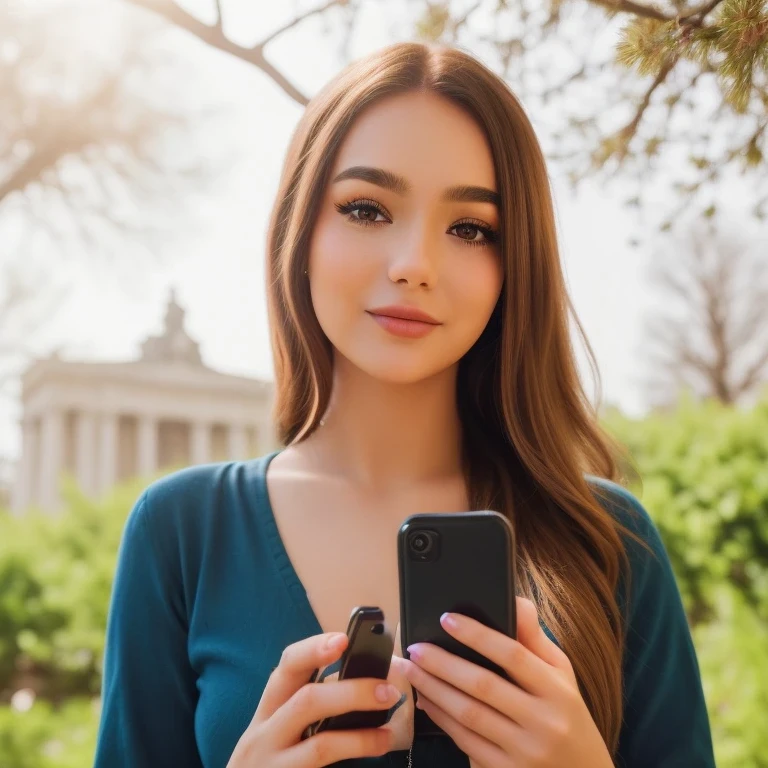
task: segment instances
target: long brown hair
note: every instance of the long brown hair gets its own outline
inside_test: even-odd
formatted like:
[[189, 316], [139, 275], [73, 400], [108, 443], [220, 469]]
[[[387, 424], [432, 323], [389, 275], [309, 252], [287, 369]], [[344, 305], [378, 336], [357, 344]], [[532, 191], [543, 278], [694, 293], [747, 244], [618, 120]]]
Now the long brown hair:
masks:
[[551, 194], [544, 157], [526, 113], [505, 82], [466, 53], [451, 48], [407, 43], [393, 45], [348, 66], [309, 103], [290, 142], [268, 235], [268, 297], [276, 380], [275, 416], [279, 438], [285, 443], [301, 441], [316, 429], [330, 399], [333, 352], [315, 317], [306, 276], [310, 238], [335, 156], [349, 128], [361, 111], [384, 96], [416, 90], [437, 93], [466, 110], [484, 130], [494, 159], [497, 188], [501, 196], [500, 252], [504, 261], [504, 285], [499, 303], [480, 339], [459, 363], [457, 398], [464, 431], [464, 461], [469, 497], [474, 508], [499, 510], [513, 521], [516, 530], [518, 591], [535, 602], [541, 616], [571, 661], [587, 704], [609, 749], [615, 753], [622, 717], [623, 621], [616, 597], [617, 584], [628, 563], [621, 536], [626, 531], [597, 500], [585, 473], [617, 480], [619, 447], [600, 429], [595, 410], [582, 388], [569, 336], [569, 316], [574, 318], [595, 371], [594, 357], [568, 297], [561, 268]]

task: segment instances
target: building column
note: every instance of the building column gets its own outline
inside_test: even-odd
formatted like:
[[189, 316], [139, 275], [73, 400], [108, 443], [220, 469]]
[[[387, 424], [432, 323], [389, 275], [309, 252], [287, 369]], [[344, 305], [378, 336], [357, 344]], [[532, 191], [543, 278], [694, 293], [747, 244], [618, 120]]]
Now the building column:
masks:
[[99, 429], [99, 462], [98, 493], [108, 493], [114, 486], [117, 478], [117, 466], [119, 427], [118, 414], [106, 412], [101, 414]]
[[77, 414], [75, 430], [75, 447], [76, 453], [75, 462], [77, 482], [82, 492], [89, 496], [95, 494], [97, 487], [96, 419], [93, 413], [82, 411]]
[[137, 464], [138, 472], [141, 477], [145, 477], [154, 474], [158, 468], [158, 462], [159, 426], [156, 418], [149, 416], [138, 416], [138, 437], [137, 441], [138, 451]]
[[59, 483], [63, 466], [64, 444], [64, 414], [57, 410], [50, 410], [41, 417], [40, 475], [38, 500], [41, 507], [47, 511], [55, 511], [59, 505]]
[[12, 504], [13, 513], [20, 513], [25, 511], [37, 501], [37, 470], [39, 466], [39, 426], [37, 420], [27, 417], [21, 421], [22, 431], [22, 447], [21, 458], [14, 485], [14, 490]]
[[211, 460], [211, 427], [209, 423], [201, 422], [193, 422], [191, 426], [191, 448], [190, 453], [192, 465], [208, 464]]
[[229, 425], [228, 430], [228, 452], [230, 460], [241, 460], [247, 458], [248, 447], [247, 444], [247, 436], [245, 428], [241, 425]]

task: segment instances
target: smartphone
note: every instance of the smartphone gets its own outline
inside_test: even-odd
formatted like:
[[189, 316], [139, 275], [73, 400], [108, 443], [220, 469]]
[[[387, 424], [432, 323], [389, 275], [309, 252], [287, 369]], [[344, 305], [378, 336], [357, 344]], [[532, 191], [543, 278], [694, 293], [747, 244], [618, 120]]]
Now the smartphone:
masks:
[[[394, 638], [387, 626], [383, 612], [380, 608], [371, 606], [360, 606], [352, 609], [346, 633], [349, 639], [348, 644], [338, 664], [339, 680], [365, 678], [387, 679], [394, 647]], [[385, 724], [388, 718], [388, 710], [360, 711], [346, 713], [321, 720], [308, 727], [304, 734], [305, 738], [325, 730], [341, 730], [363, 728], [375, 728]], [[330, 674], [335, 673], [335, 669], [328, 668], [321, 672], [317, 669], [310, 682], [321, 681]]]
[[[434, 513], [411, 515], [403, 522], [398, 533], [398, 557], [402, 646], [407, 659], [407, 646], [419, 642], [428, 642], [503, 676], [508, 677], [502, 669], [475, 651], [453, 639], [440, 625], [440, 616], [447, 611], [468, 616], [510, 637], [516, 637], [515, 564], [515, 541], [513, 529], [507, 518], [494, 511], [447, 513]], [[419, 735], [435, 735], [445, 733], [430, 720], [424, 711], [416, 709], [415, 714], [415, 733]]]

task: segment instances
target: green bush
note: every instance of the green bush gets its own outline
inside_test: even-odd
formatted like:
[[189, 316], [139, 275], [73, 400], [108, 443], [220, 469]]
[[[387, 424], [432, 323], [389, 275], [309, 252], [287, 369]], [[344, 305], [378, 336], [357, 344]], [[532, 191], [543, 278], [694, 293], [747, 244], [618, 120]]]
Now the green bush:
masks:
[[31, 687], [43, 698], [56, 702], [71, 696], [96, 696], [99, 692], [107, 610], [118, 545], [127, 514], [139, 492], [138, 485], [116, 489], [109, 497], [97, 502], [88, 500], [70, 486], [66, 493], [66, 511], [59, 515], [50, 515], [36, 511], [17, 517], [0, 513], [0, 700], [7, 701], [14, 689]]
[[713, 402], [698, 404], [684, 398], [674, 412], [658, 413], [641, 420], [631, 420], [616, 414], [606, 419], [605, 427], [629, 449], [636, 474], [643, 480], [630, 486], [655, 520], [668, 550], [685, 603], [699, 658], [716, 749], [717, 765], [721, 768], [765, 768], [768, 764], [768, 537], [768, 399], [749, 410], [738, 410]]
[[[686, 605], [700, 661], [719, 768], [766, 768], [768, 764], [768, 596], [768, 400], [749, 412], [684, 401], [676, 411], [633, 421], [616, 413], [605, 418], [606, 428], [628, 446], [641, 481], [632, 487], [658, 525], [668, 549]], [[32, 512], [18, 519], [0, 512], [0, 767], [5, 768], [81, 768], [91, 764], [98, 722], [98, 700], [106, 618], [116, 555], [126, 516], [146, 482], [135, 482], [94, 503], [69, 487], [65, 512], [57, 517]], [[22, 687], [34, 690], [37, 698], [28, 711], [16, 711], [8, 705], [12, 694]]]
[[700, 405], [684, 398], [675, 412], [655, 414], [636, 422], [616, 415], [606, 420], [606, 426], [629, 450], [643, 484], [631, 488], [641, 499], [658, 526], [670, 556], [693, 626], [714, 617], [714, 591], [724, 583], [731, 584], [764, 620], [768, 620], [768, 398], [752, 410], [736, 410], [712, 401]]
[[18, 712], [7, 706], [0, 707], [0, 764], [5, 768], [85, 768], [93, 764], [99, 715], [98, 700], [77, 697], [69, 700], [58, 708], [46, 701], [37, 701], [27, 712]]
[[711, 722], [717, 761], [719, 768], [766, 768], [768, 764], [768, 656], [768, 623], [762, 620], [737, 591], [726, 587], [716, 591], [716, 620], [698, 626], [694, 631], [694, 641], [697, 649]]

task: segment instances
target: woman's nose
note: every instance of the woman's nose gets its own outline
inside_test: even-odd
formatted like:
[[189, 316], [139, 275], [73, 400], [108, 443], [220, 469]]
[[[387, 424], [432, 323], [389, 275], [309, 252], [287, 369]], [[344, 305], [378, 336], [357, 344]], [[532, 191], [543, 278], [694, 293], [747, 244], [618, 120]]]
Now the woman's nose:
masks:
[[422, 231], [396, 245], [396, 252], [392, 254], [388, 268], [389, 277], [393, 282], [413, 287], [420, 287], [433, 288], [437, 280], [438, 270], [438, 246], [434, 239]]

